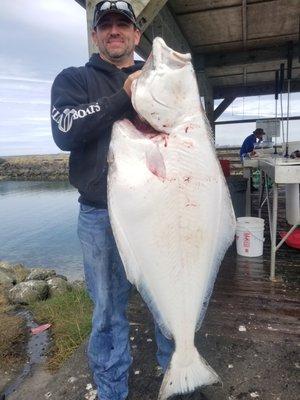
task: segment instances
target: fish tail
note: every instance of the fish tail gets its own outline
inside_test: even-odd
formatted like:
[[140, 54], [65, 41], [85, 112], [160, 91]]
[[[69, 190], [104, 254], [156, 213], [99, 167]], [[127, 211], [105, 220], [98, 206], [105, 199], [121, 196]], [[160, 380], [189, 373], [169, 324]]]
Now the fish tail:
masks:
[[164, 400], [176, 394], [184, 394], [192, 392], [198, 387], [205, 386], [220, 382], [220, 379], [217, 374], [200, 355], [194, 346], [188, 354], [186, 352], [179, 354], [175, 350], [165, 375], [159, 393], [158, 400]]

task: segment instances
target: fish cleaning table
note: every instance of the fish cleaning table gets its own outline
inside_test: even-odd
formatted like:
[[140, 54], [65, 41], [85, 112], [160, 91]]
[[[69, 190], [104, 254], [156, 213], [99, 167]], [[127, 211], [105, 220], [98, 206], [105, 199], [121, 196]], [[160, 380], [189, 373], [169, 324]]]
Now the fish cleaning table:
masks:
[[[300, 184], [300, 160], [286, 159], [281, 157], [271, 158], [272, 157], [264, 159], [258, 159], [258, 167], [264, 176], [265, 178], [265, 182], [267, 182], [267, 177], [271, 178], [273, 182], [273, 200], [272, 211], [268, 197], [268, 189], [266, 190], [267, 194], [267, 200], [269, 220], [271, 239], [271, 255], [270, 276], [270, 280], [275, 280], [275, 270], [276, 252], [290, 235], [296, 228], [298, 224], [293, 225], [289, 232], [284, 236], [280, 242], [276, 245], [277, 222], [278, 210], [278, 185], [283, 184]], [[262, 203], [259, 206], [259, 217], [261, 214]], [[261, 178], [260, 189], [260, 194], [262, 190], [261, 186], [262, 184], [262, 180]]]

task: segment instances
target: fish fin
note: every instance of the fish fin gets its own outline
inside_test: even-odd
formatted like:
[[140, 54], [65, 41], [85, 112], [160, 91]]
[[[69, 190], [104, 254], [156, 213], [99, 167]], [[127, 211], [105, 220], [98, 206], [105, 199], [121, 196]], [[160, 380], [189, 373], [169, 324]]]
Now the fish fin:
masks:
[[[220, 379], [217, 374], [200, 355], [194, 346], [189, 354], [183, 353], [180, 356], [175, 350], [165, 375], [159, 393], [158, 400], [164, 400], [176, 394], [186, 394], [192, 392], [197, 388], [220, 382]], [[187, 358], [189, 358], [189, 362], [187, 364]]]
[[[119, 223], [117, 218], [112, 210], [112, 208], [109, 203], [108, 208], [110, 217], [110, 221], [114, 235], [114, 238], [125, 270], [127, 278], [129, 282], [136, 286], [141, 279], [140, 277], [141, 273], [138, 262], [134, 253], [128, 241], [125, 233]], [[123, 247], [118, 244], [122, 241], [126, 248], [126, 252], [122, 251]], [[128, 265], [127, 259], [131, 260], [130, 261], [131, 269], [125, 267]], [[119, 232], [116, 236], [115, 232]]]
[[163, 157], [160, 151], [158, 146], [152, 146], [151, 148], [147, 149], [146, 154], [146, 164], [149, 170], [155, 175], [159, 178], [163, 180], [166, 178], [166, 169]]
[[200, 307], [200, 313], [197, 319], [196, 330], [197, 332], [200, 328], [208, 306], [211, 295], [213, 291], [214, 285], [219, 269], [221, 263], [227, 250], [234, 240], [235, 233], [236, 221], [229, 191], [224, 177], [221, 174], [222, 183], [220, 186], [223, 192], [220, 198], [219, 208], [222, 212], [215, 230], [216, 231], [216, 235], [214, 243], [215, 249], [212, 249], [211, 254], [213, 254], [213, 258], [211, 264], [216, 267], [211, 269], [210, 276], [208, 279], [208, 286], [203, 300], [202, 307]]
[[174, 337], [173, 336], [170, 330], [167, 326], [162, 317], [158, 307], [154, 301], [147, 287], [141, 282], [137, 283], [137, 288], [140, 294], [147, 305], [161, 331], [166, 338], [170, 340]]

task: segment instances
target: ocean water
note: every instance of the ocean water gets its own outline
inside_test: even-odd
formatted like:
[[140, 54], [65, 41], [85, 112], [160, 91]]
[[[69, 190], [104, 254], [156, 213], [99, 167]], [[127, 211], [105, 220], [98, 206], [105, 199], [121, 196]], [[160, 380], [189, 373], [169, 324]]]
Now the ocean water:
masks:
[[80, 243], [77, 237], [77, 221], [79, 208], [77, 191], [65, 182], [27, 182], [9, 181], [0, 183], [0, 260], [24, 264], [29, 267], [47, 267], [54, 268], [58, 273], [66, 275], [70, 280], [83, 278], [82, 256]]

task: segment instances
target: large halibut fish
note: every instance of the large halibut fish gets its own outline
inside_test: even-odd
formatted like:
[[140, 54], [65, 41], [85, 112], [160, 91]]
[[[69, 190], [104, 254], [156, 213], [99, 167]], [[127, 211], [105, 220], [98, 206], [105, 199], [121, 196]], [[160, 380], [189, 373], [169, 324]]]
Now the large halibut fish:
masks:
[[108, 196], [110, 218], [115, 238], [128, 278], [137, 288], [148, 305], [165, 336], [174, 339], [176, 348], [164, 377], [159, 396], [161, 400], [178, 393], [188, 393], [198, 387], [211, 384], [219, 380], [218, 376], [200, 355], [194, 345], [194, 332], [199, 328], [205, 313], [219, 267], [226, 250], [233, 241], [235, 230], [235, 218], [229, 193], [223, 174], [216, 156], [205, 114], [201, 105], [195, 75], [189, 54], [180, 54], [169, 48], [161, 38], [156, 38], [153, 43], [153, 50], [140, 76], [133, 84], [132, 103], [139, 116], [149, 123], [147, 127], [142, 123], [133, 124], [125, 119], [114, 124], [109, 153]]

